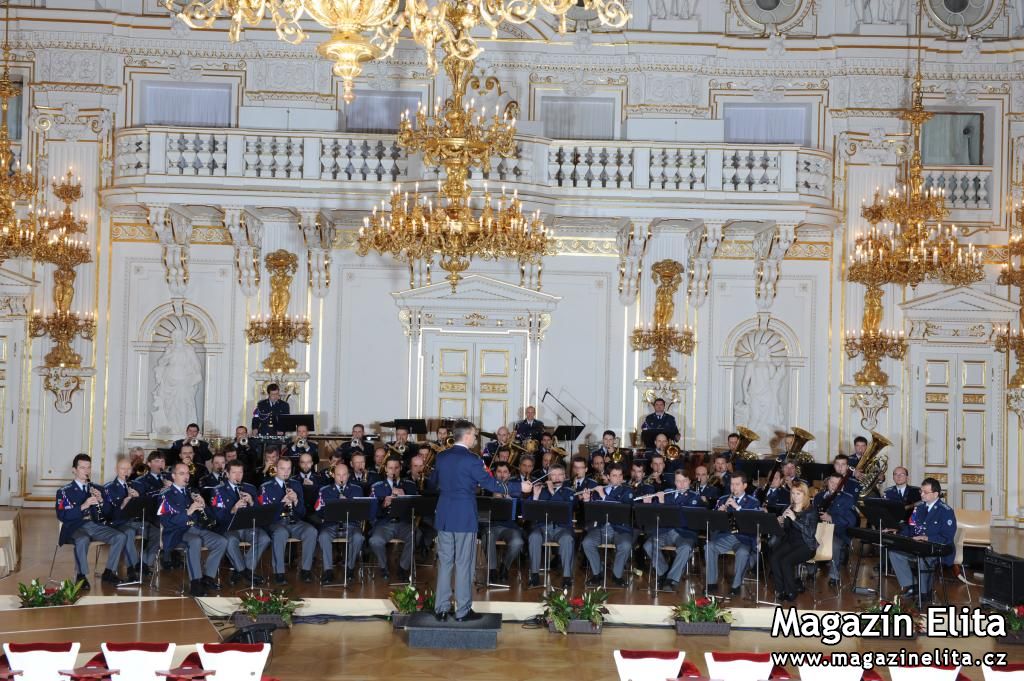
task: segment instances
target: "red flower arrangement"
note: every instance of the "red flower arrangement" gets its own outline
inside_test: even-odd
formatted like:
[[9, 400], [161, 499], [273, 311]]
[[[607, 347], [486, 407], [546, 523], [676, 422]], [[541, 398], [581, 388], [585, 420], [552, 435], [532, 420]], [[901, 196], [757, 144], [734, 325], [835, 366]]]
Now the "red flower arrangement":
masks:
[[732, 613], [727, 609], [721, 608], [715, 598], [702, 596], [679, 604], [673, 607], [671, 617], [672, 621], [692, 622], [721, 622], [732, 623]]

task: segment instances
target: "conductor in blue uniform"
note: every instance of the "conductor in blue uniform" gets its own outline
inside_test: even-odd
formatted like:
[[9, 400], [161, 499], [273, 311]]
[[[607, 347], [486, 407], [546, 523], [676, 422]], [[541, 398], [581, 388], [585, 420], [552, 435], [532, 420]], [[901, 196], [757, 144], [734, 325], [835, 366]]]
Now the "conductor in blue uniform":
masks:
[[[437, 576], [435, 616], [438, 621], [447, 620], [452, 592], [452, 573], [455, 572], [456, 622], [477, 619], [481, 616], [472, 611], [473, 577], [475, 569], [476, 541], [478, 526], [476, 496], [478, 487], [493, 493], [503, 492], [502, 488], [489, 474], [479, 456], [470, 451], [477, 439], [476, 428], [470, 421], [460, 420], [455, 422], [453, 429], [454, 446], [440, 453], [430, 480], [440, 492], [436, 508], [437, 550]], [[521, 484], [525, 494], [531, 490], [530, 482]]]

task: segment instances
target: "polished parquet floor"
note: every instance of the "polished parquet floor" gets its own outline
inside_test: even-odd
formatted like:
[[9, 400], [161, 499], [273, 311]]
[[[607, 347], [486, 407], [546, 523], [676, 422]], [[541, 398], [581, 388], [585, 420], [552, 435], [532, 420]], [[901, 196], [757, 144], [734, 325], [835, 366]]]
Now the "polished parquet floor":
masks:
[[[319, 625], [303, 624], [276, 634], [273, 657], [266, 672], [287, 681], [403, 679], [555, 679], [567, 676], [599, 680], [617, 678], [611, 652], [617, 648], [682, 649], [702, 670], [705, 650], [792, 651], [824, 649], [817, 639], [781, 640], [772, 638], [767, 631], [736, 630], [728, 637], [677, 637], [669, 627], [608, 627], [601, 636], [559, 636], [519, 623], [506, 623], [500, 632], [498, 651], [446, 651], [409, 649], [403, 633], [394, 633], [389, 622], [376, 619], [356, 619]], [[51, 510], [22, 510], [22, 561], [20, 571], [0, 581], [0, 595], [17, 593], [17, 583], [48, 576], [56, 535], [56, 523]], [[851, 639], [832, 650], [898, 650], [902, 647], [926, 651], [951, 645], [977, 653], [1001, 648], [994, 640], [977, 638], [954, 641], [922, 638], [912, 643]], [[289, 574], [291, 592], [303, 598], [386, 598], [391, 589], [381, 578], [355, 583], [347, 590], [300, 583], [293, 570]], [[702, 589], [701, 576], [680, 585], [679, 594], [649, 594], [646, 575], [636, 578], [628, 590], [611, 590], [611, 603], [673, 605], [685, 596], [688, 588]], [[859, 610], [865, 603], [846, 585], [837, 595], [820, 576], [817, 585], [819, 598], [832, 598], [819, 604], [819, 609]], [[476, 600], [509, 600], [537, 603], [542, 593], [515, 583], [511, 589], [476, 592]], [[994, 529], [993, 548], [1001, 552], [1024, 556], [1024, 532]], [[71, 547], [63, 547], [58, 553], [54, 578], [74, 576]], [[119, 595], [128, 600], [138, 592], [117, 590], [94, 579], [91, 595]], [[950, 603], [968, 604], [967, 587], [953, 580], [948, 585]], [[872, 569], [878, 557], [865, 559], [858, 583], [868, 585], [878, 584]], [[416, 581], [432, 588], [435, 577], [432, 567], [418, 568]], [[752, 584], [746, 598], [733, 599], [729, 604], [739, 607], [755, 607]], [[1009, 646], [1010, 660], [1024, 663], [1024, 647]], [[812, 608], [809, 592], [796, 603], [801, 608]], [[975, 681], [982, 681], [981, 670], [968, 670], [968, 676]], [[577, 571], [575, 592], [581, 592], [584, 575]], [[971, 594], [976, 605], [982, 589], [972, 587]], [[885, 584], [889, 593], [897, 587], [890, 577]], [[142, 595], [166, 595], [143, 588]], [[177, 582], [176, 574], [167, 576], [168, 584]], [[227, 586], [221, 595], [233, 595]]]

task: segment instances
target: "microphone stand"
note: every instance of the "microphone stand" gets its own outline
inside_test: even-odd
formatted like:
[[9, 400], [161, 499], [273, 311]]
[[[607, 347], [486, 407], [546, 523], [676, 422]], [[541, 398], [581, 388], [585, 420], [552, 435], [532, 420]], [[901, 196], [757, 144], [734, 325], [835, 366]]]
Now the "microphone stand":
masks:
[[547, 389], [544, 396], [541, 401], [542, 402], [546, 401], [547, 396], [551, 396], [557, 404], [561, 406], [570, 416], [570, 421], [569, 425], [571, 429], [574, 425], [574, 421], [579, 423], [582, 431], [586, 424], [568, 407], [552, 393]]

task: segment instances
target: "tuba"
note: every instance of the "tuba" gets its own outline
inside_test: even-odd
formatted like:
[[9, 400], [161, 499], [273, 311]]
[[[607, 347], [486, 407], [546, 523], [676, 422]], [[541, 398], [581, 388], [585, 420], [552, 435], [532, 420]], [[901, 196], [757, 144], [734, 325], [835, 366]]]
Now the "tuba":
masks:
[[892, 444], [888, 439], [876, 432], [870, 430], [871, 438], [867, 451], [858, 463], [857, 469], [863, 473], [862, 480], [862, 487], [859, 495], [860, 499], [866, 498], [884, 479], [887, 473], [888, 463], [887, 455], [881, 453], [882, 449]]
[[749, 452], [748, 448], [751, 443], [760, 439], [757, 433], [743, 426], [737, 426], [736, 431], [740, 438], [736, 453], [735, 458], [741, 460], [754, 460], [758, 458], [755, 452]]
[[808, 463], [813, 461], [813, 455], [802, 451], [806, 443], [815, 439], [812, 433], [800, 428], [794, 426], [793, 431], [794, 441], [791, 449], [786, 454], [786, 462], [792, 461], [798, 465]]

